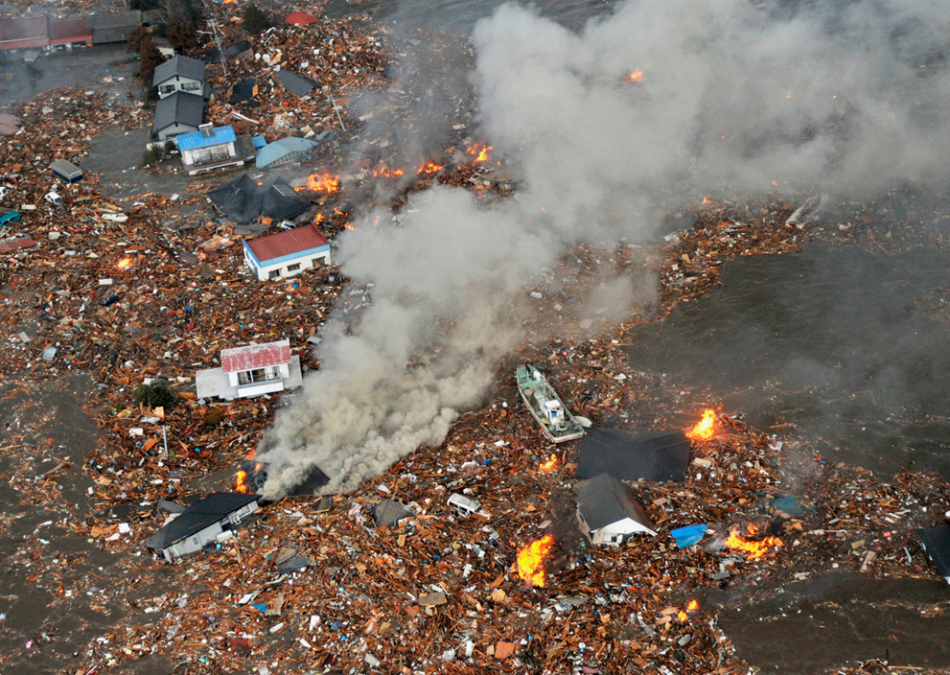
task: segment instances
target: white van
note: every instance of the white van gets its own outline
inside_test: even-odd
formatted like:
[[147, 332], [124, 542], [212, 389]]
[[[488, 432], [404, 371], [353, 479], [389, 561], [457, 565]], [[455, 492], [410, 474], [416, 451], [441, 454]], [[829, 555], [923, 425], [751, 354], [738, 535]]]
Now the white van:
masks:
[[456, 512], [462, 517], [466, 517], [476, 513], [480, 510], [480, 502], [457, 493], [452, 493], [448, 499], [448, 504], [453, 507]]

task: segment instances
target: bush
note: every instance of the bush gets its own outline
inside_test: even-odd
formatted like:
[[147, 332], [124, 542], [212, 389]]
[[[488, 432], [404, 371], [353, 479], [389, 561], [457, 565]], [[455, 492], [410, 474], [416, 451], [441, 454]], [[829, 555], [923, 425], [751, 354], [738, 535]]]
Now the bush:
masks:
[[224, 421], [226, 414], [224, 410], [220, 408], [213, 408], [205, 415], [204, 426], [201, 433], [209, 433], [219, 426]]
[[161, 407], [168, 409], [172, 408], [177, 402], [177, 394], [170, 386], [168, 380], [165, 376], [158, 376], [149, 385], [143, 384], [139, 385], [133, 392], [133, 396], [137, 402], [152, 408]]

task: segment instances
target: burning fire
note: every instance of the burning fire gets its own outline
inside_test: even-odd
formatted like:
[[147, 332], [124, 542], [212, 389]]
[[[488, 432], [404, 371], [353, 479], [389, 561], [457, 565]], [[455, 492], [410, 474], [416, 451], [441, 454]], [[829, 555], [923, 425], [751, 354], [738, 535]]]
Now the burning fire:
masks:
[[628, 82], [634, 82], [638, 83], [642, 81], [643, 73], [642, 69], [637, 69], [624, 79]]
[[[776, 537], [770, 536], [764, 538], [760, 540], [752, 540], [740, 535], [738, 526], [734, 526], [730, 528], [730, 534], [726, 541], [727, 545], [731, 551], [746, 553], [748, 559], [752, 560], [760, 558], [764, 556], [772, 549], [776, 549], [782, 547], [782, 541]], [[758, 530], [756, 526], [750, 523], [747, 527], [746, 534], [750, 536], [754, 536]]]
[[374, 178], [380, 176], [392, 178], [401, 176], [405, 173], [403, 170], [398, 168], [394, 169], [389, 169], [386, 165], [382, 165], [378, 170], [374, 170], [372, 174]]
[[239, 470], [237, 473], [235, 492], [244, 493], [245, 495], [248, 491], [248, 487], [246, 482], [247, 476], [247, 472], [243, 470]]
[[709, 440], [715, 435], [716, 429], [716, 416], [715, 411], [711, 409], [706, 409], [703, 414], [702, 420], [694, 426], [692, 430], [687, 433], [688, 438], [695, 440]]
[[552, 454], [548, 460], [540, 464], [539, 467], [542, 471], [550, 471], [557, 467], [557, 456]]
[[688, 604], [685, 610], [680, 610], [678, 613], [677, 618], [682, 624], [688, 621], [691, 615], [697, 612], [699, 608], [699, 604], [697, 600], [693, 598]]
[[516, 567], [519, 577], [531, 586], [544, 587], [546, 582], [544, 567], [545, 560], [553, 545], [553, 537], [550, 533], [539, 539], [529, 544], [518, 551]]
[[354, 232], [359, 230], [357, 228], [350, 223], [346, 223], [344, 226], [347, 230], [354, 231]]
[[333, 176], [327, 172], [323, 174], [313, 174], [308, 177], [307, 188], [313, 191], [322, 191], [330, 194], [339, 190], [339, 175]]
[[488, 157], [488, 152], [492, 150], [494, 146], [482, 145], [477, 143], [466, 149], [466, 152], [475, 157], [472, 163], [477, 163], [486, 161]]
[[127, 269], [131, 265], [133, 261], [132, 257], [128, 257], [121, 260], [116, 266], [118, 269], [123, 270]]
[[417, 174], [433, 174], [439, 171], [444, 168], [444, 165], [438, 165], [433, 162], [429, 161], [422, 164], [422, 166], [418, 169]]
[[702, 202], [702, 203], [706, 204], [711, 202], [711, 201], [708, 196], [704, 196]]

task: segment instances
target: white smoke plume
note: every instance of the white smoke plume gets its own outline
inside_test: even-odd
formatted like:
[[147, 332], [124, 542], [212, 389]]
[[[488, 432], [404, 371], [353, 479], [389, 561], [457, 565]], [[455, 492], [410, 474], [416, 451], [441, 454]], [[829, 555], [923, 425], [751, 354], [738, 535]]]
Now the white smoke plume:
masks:
[[492, 366], [521, 339], [516, 300], [531, 277], [575, 242], [637, 241], [649, 232], [650, 205], [657, 190], [739, 188], [750, 191], [811, 185], [843, 194], [883, 189], [900, 180], [944, 181], [950, 140], [950, 73], [941, 64], [948, 48], [950, 14], [940, 0], [915, 0], [811, 4], [791, 16], [780, 16], [743, 0], [657, 0], [622, 4], [610, 18], [592, 21], [578, 35], [522, 7], [507, 4], [475, 28], [480, 123], [496, 150], [517, 159], [527, 186], [515, 200], [486, 210], [462, 191], [440, 188], [410, 200], [402, 226], [373, 228], [370, 218], [342, 238], [343, 272], [357, 282], [373, 282], [373, 304], [350, 334], [336, 323], [326, 329], [320, 371], [307, 377], [299, 400], [281, 412], [261, 443], [261, 459], [271, 465], [264, 495], [273, 498], [285, 493], [315, 464], [331, 477], [330, 489], [350, 489], [423, 444], [440, 444], [458, 413], [480, 403], [492, 382]]

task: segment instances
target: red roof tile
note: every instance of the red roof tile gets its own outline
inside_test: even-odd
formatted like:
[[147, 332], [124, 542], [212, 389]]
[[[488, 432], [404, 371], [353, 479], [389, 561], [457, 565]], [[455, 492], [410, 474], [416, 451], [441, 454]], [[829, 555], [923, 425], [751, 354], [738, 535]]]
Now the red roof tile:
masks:
[[256, 369], [288, 363], [291, 361], [291, 352], [288, 338], [280, 341], [262, 344], [254, 344], [237, 348], [222, 350], [220, 356], [223, 372], [228, 373]]
[[92, 29], [87, 26], [85, 18], [81, 17], [76, 18], [58, 19], [50, 19], [49, 24], [49, 32], [50, 44], [68, 44], [78, 42], [92, 42]]
[[287, 231], [270, 235], [246, 242], [254, 255], [260, 263], [307, 250], [328, 245], [327, 240], [313, 223]]
[[47, 25], [47, 16], [41, 17], [0, 20], [0, 50], [18, 49], [43, 46], [48, 46]]
[[285, 20], [285, 24], [290, 24], [305, 25], [316, 22], [318, 21], [317, 17], [301, 11], [297, 11], [288, 15]]

